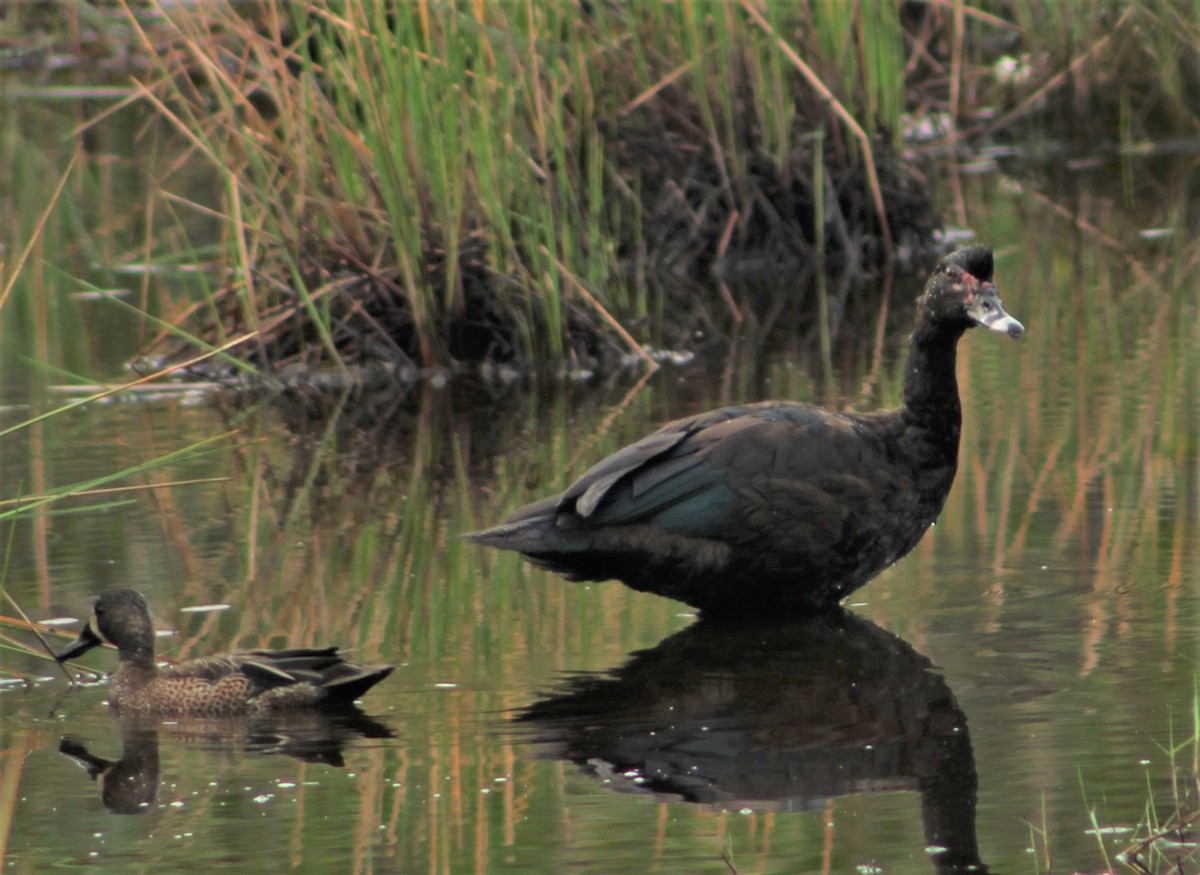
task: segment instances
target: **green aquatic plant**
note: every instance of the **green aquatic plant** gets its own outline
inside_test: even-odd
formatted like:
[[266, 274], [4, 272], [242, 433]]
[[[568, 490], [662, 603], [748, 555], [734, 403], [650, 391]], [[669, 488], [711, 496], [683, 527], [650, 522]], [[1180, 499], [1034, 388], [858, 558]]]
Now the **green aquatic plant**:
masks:
[[1156, 875], [1191, 871], [1200, 860], [1200, 838], [1197, 834], [1197, 826], [1200, 822], [1200, 675], [1193, 677], [1193, 688], [1189, 735], [1178, 741], [1172, 737], [1164, 747], [1169, 775], [1169, 791], [1164, 794], [1156, 791], [1147, 772], [1148, 794], [1144, 813], [1129, 844], [1118, 855], [1118, 860], [1140, 875]]
[[[671, 318], [658, 290], [639, 278], [653, 261], [686, 271], [733, 259], [748, 246], [811, 249], [811, 210], [763, 206], [790, 187], [788, 198], [804, 200], [812, 146], [822, 149], [829, 178], [866, 175], [871, 193], [863, 199], [832, 186], [843, 229], [866, 223], [890, 245], [891, 209], [872, 151], [898, 131], [904, 81], [899, 69], [900, 26], [894, 15], [839, 16], [835, 5], [790, 14], [744, 2], [716, 6], [645, 3], [623, 8], [567, 2], [499, 4], [389, 4], [352, 0], [326, 8], [267, 4], [253, 17], [223, 3], [161, 12], [175, 32], [167, 50], [143, 40], [157, 66], [142, 95], [220, 176], [233, 281], [214, 297], [215, 325], [260, 328], [259, 342], [244, 349], [255, 361], [331, 361], [335, 367], [373, 356], [407, 369], [487, 356], [501, 360], [595, 356], [607, 349], [641, 352], [655, 328], [650, 317]], [[846, 129], [852, 146], [804, 137], [810, 123]], [[804, 45], [794, 47], [797, 22], [815, 26]], [[843, 230], [830, 245], [851, 245]]]

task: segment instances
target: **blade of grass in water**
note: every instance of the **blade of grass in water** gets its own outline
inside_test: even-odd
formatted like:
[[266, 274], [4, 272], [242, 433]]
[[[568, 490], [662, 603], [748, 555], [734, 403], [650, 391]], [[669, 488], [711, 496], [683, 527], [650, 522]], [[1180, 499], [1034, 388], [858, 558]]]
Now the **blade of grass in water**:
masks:
[[56, 502], [86, 494], [123, 479], [147, 473], [154, 470], [184, 461], [188, 461], [217, 453], [230, 452], [231, 445], [211, 446], [220, 442], [228, 441], [237, 432], [228, 432], [205, 439], [183, 448], [112, 473], [52, 490], [42, 495], [6, 502], [16, 505], [7, 509], [0, 509], [0, 521], [16, 519], [41, 509]]

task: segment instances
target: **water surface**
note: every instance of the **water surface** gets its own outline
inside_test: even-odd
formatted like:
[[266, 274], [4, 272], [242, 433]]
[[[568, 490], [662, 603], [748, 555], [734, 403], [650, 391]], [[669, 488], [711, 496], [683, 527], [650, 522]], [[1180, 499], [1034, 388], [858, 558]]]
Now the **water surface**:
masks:
[[[854, 596], [850, 635], [810, 629], [729, 633], [697, 625], [685, 607], [612, 584], [574, 585], [458, 541], [456, 536], [567, 480], [595, 459], [665, 418], [720, 403], [723, 390], [704, 367], [664, 368], [630, 396], [625, 382], [591, 392], [544, 392], [485, 410], [465, 388], [424, 389], [383, 415], [274, 401], [245, 408], [213, 394], [95, 405], [10, 434], [0, 455], [4, 484], [75, 484], [228, 432], [217, 453], [129, 479], [145, 489], [65, 502], [60, 512], [15, 522], [7, 590], [36, 617], [83, 616], [95, 592], [120, 584], [144, 591], [161, 625], [178, 630], [162, 647], [173, 659], [231, 647], [338, 642], [355, 647], [359, 658], [400, 666], [362, 705], [387, 733], [348, 733], [337, 748], [342, 765], [289, 753], [281, 738], [308, 737], [302, 725], [258, 731], [165, 726], [129, 756], [157, 761], [157, 791], [139, 815], [111, 814], [94, 780], [59, 749], [62, 738], [120, 762], [127, 734], [103, 707], [104, 687], [68, 688], [49, 663], [15, 655], [8, 662], [46, 681], [3, 693], [9, 864], [24, 872], [80, 863], [118, 869], [261, 868], [265, 871], [727, 871], [726, 854], [740, 872], [933, 871], [931, 811], [968, 812], [977, 785], [974, 827], [979, 858], [997, 871], [1036, 871], [1048, 852], [1057, 867], [1087, 869], [1123, 846], [1151, 798], [1170, 799], [1167, 746], [1188, 736], [1198, 641], [1195, 410], [1177, 397], [1146, 400], [1151, 375], [1167, 387], [1197, 355], [1195, 332], [1166, 330], [1167, 353], [1133, 341], [1126, 359], [1076, 369], [1065, 345], [1075, 332], [1048, 319], [1055, 290], [1028, 288], [1015, 254], [998, 265], [1008, 307], [1030, 326], [1026, 344], [976, 333], [964, 339], [961, 366], [966, 421], [962, 471], [941, 521], [915, 552]], [[784, 358], [759, 365], [745, 383], [767, 395], [811, 397], [805, 364]], [[1195, 324], [1195, 302], [1181, 296], [1179, 324]], [[221, 613], [181, 613], [183, 607], [228, 602]], [[1179, 431], [1166, 436], [1143, 416], [1173, 421]], [[30, 414], [21, 404], [5, 411], [5, 426]], [[95, 653], [86, 663], [111, 668], [111, 653]], [[1090, 836], [1092, 815], [1113, 834]]]

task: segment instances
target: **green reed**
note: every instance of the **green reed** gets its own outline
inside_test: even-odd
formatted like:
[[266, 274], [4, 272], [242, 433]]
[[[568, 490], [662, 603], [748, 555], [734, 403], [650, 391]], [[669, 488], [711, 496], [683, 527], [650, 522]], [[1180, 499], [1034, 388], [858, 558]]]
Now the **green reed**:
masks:
[[[1194, 839], [1196, 825], [1200, 822], [1200, 676], [1192, 676], [1192, 701], [1186, 718], [1184, 736], [1177, 739], [1173, 730], [1165, 744], [1160, 743], [1157, 758], [1145, 760], [1146, 796], [1141, 817], [1132, 827], [1108, 823], [1098, 808], [1103, 803], [1095, 799], [1081, 776], [1080, 785], [1088, 811], [1089, 832], [1096, 838], [1098, 860], [1111, 872], [1113, 858], [1138, 875], [1163, 875], [1191, 871], [1200, 856], [1200, 849]], [[1045, 853], [1049, 857], [1050, 847], [1044, 832], [1039, 838]], [[1106, 841], [1116, 845], [1111, 850]]]
[[[641, 221], [637, 179], [620, 178], [607, 130], [637, 112], [649, 119], [697, 111], [696, 122], [728, 171], [728, 196], [741, 212], [751, 211], [754, 192], [744, 188], [747, 159], [757, 149], [787, 160], [795, 133], [797, 73], [743, 4], [636, 4], [618, 9], [597, 3], [583, 12], [575, 2], [492, 4], [386, 4], [349, 0], [326, 10], [268, 3], [258, 21], [250, 22], [222, 3], [173, 13], [179, 51], [163, 55], [148, 97], [223, 177], [229, 221], [229, 259], [236, 266], [247, 322], [294, 294], [314, 323], [318, 342], [331, 350], [332, 325], [317, 303], [337, 264], [375, 276], [409, 309], [422, 362], [447, 362], [446, 326], [470, 306], [471, 284], [485, 283], [497, 306], [514, 320], [527, 355], [563, 356], [569, 312], [609, 324], [642, 319], [657, 308], [645, 286], [620, 281], [615, 241]], [[895, 15], [837, 16], [836, 5], [810, 13], [820, 35], [805, 53], [836, 46], [837, 55], [820, 64], [848, 107], [864, 94], [864, 126], [896, 130], [902, 91]], [[794, 22], [775, 8], [768, 23], [785, 35]]]
[[[59, 361], [83, 371], [87, 342], [70, 290], [46, 275], [46, 261], [73, 249], [72, 226], [87, 223], [80, 213], [86, 209], [72, 197], [61, 197], [67, 183], [72, 177], [75, 161], [69, 151], [52, 148], [42, 150], [17, 126], [0, 140], [0, 162], [4, 169], [0, 190], [8, 207], [4, 238], [5, 261], [0, 268], [0, 307], [4, 313], [0, 337], [8, 349], [18, 349], [37, 361]], [[22, 118], [37, 128], [36, 117], [54, 116], [44, 108], [29, 113], [14, 101], [4, 100], [5, 118]]]

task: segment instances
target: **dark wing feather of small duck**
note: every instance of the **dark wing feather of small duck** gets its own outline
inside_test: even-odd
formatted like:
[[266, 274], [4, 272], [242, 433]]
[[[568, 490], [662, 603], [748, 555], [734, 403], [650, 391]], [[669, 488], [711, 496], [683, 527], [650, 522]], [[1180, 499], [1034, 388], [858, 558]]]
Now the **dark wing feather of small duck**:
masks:
[[160, 673], [166, 677], [196, 677], [216, 682], [236, 672], [244, 675], [251, 683], [250, 699], [270, 690], [301, 684], [308, 684], [323, 691], [330, 701], [352, 701], [392, 671], [390, 666], [359, 666], [345, 661], [336, 646], [321, 648], [296, 648], [272, 651], [266, 650], [247, 651], [194, 659], [176, 666], [165, 666]]

